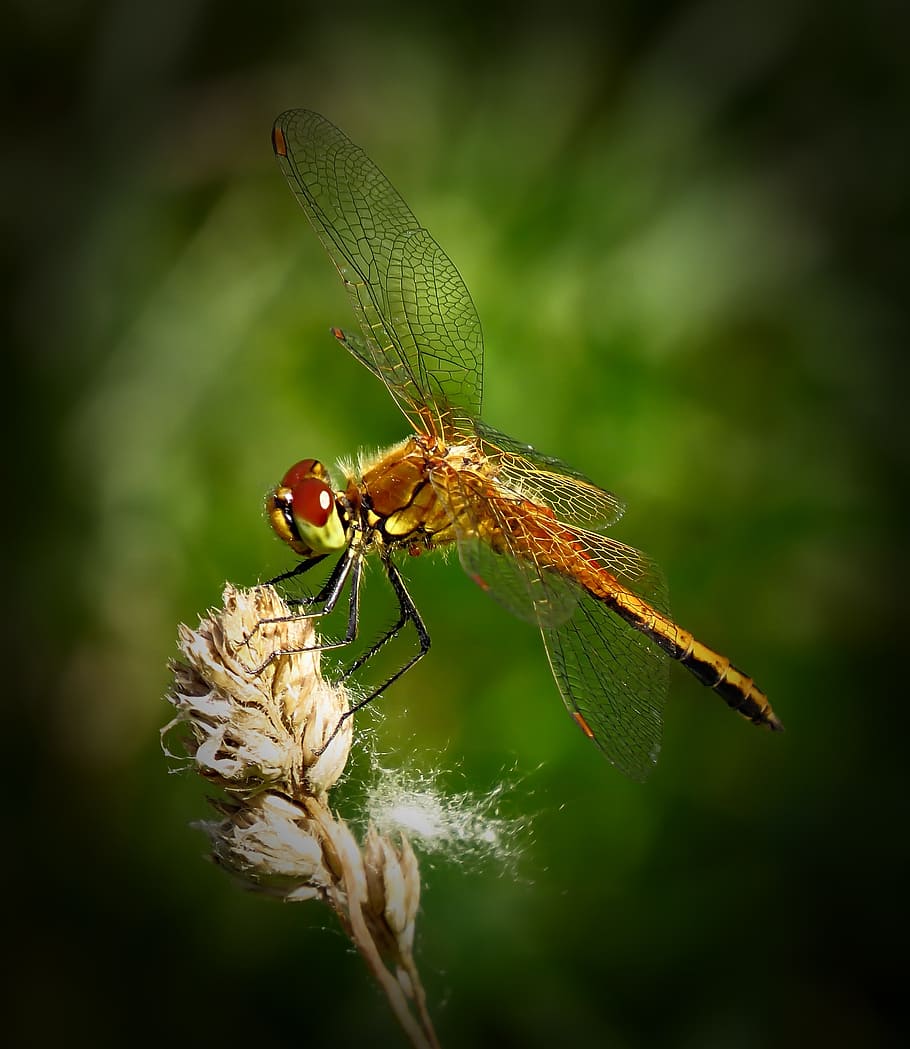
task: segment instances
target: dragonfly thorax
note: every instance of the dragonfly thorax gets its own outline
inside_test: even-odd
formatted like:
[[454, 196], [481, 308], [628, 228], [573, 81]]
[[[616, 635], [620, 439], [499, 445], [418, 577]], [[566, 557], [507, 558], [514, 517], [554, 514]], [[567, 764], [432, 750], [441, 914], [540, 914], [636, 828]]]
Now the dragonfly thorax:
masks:
[[447, 488], [454, 469], [448, 458], [450, 452], [439, 439], [416, 433], [399, 444], [379, 453], [369, 461], [360, 460], [360, 477], [352, 477], [345, 496], [348, 504], [360, 513], [360, 527], [368, 544], [378, 543], [389, 549], [407, 549], [411, 553], [421, 548], [432, 549], [455, 540], [455, 520], [449, 503], [440, 497], [440, 491]]
[[328, 473], [323, 464], [317, 460], [307, 459], [298, 462], [287, 471], [280, 483], [267, 497], [266, 509], [270, 524], [278, 536], [300, 556], [307, 558], [321, 556], [339, 551], [347, 545], [346, 531]]

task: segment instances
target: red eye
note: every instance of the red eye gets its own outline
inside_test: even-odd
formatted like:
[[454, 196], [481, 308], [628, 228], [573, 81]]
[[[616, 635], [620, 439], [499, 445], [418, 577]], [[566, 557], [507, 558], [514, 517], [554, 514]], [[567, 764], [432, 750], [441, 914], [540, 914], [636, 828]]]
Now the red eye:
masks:
[[304, 459], [293, 465], [286, 473], [282, 479], [281, 483], [281, 487], [294, 488], [297, 483], [306, 478], [321, 472], [321, 465], [315, 459]]
[[294, 516], [317, 528], [324, 527], [334, 507], [334, 499], [331, 488], [323, 481], [311, 476], [288, 485], [286, 477], [285, 483], [291, 490]]

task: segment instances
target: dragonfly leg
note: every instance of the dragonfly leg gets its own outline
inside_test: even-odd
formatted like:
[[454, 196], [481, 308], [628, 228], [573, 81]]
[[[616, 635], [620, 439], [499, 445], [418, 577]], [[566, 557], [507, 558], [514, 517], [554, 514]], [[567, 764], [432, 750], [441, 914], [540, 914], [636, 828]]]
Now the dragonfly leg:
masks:
[[395, 624], [386, 632], [344, 672], [341, 681], [345, 680], [375, 655], [410, 622], [414, 625], [419, 645], [418, 651], [399, 669], [382, 684], [350, 707], [341, 717], [328, 739], [316, 754], [317, 758], [329, 746], [346, 720], [381, 694], [393, 683], [410, 669], [429, 651], [431, 644], [430, 636], [398, 570], [388, 555], [384, 553], [382, 560], [389, 581], [398, 600], [400, 615]]
[[[346, 553], [336, 563], [326, 581], [316, 595], [300, 598], [286, 598], [286, 603], [293, 606], [311, 607], [322, 605], [321, 611], [315, 612], [294, 613], [287, 616], [267, 618], [260, 621], [261, 624], [296, 621], [300, 619], [315, 618], [330, 614], [334, 610], [354, 562], [360, 560], [359, 556]], [[322, 561], [327, 555], [322, 556], [303, 562], [299, 566], [268, 581], [267, 585], [271, 586], [303, 574], [316, 564]]]
[[[287, 616], [266, 618], [257, 622], [253, 633], [268, 624], [294, 622], [305, 620], [317, 619], [330, 614], [334, 609], [349, 577], [352, 583], [347, 627], [343, 639], [333, 642], [324, 642], [314, 645], [280, 649], [272, 653], [260, 666], [250, 669], [249, 673], [258, 674], [277, 658], [309, 651], [325, 651], [346, 646], [356, 638], [359, 606], [359, 594], [362, 570], [362, 559], [358, 552], [349, 550], [338, 560], [325, 584], [315, 597], [300, 600], [301, 604], [322, 606], [318, 611], [291, 614]], [[310, 562], [302, 562], [306, 566], [283, 574], [270, 582], [277, 582], [303, 573], [321, 557]]]
[[265, 586], [273, 586], [304, 574], [321, 562], [329, 555], [324, 554], [319, 556], [300, 561], [293, 568], [274, 577], [266, 582]]
[[[336, 563], [327, 579], [317, 594], [300, 598], [286, 598], [287, 605], [307, 607], [322, 605], [322, 611], [317, 613], [306, 613], [265, 620], [263, 622], [287, 621], [330, 613], [334, 608], [354, 559], [353, 555], [346, 553]], [[324, 560], [327, 555], [323, 555], [302, 562], [293, 569], [268, 581], [267, 585], [274, 585], [302, 575]]]
[[395, 638], [408, 621], [410, 617], [405, 609], [400, 609], [399, 619], [392, 626], [381, 635], [367, 651], [363, 653], [348, 667], [344, 671], [339, 680], [342, 684], [372, 658], [390, 641]]
[[345, 678], [361, 666], [398, 634], [408, 621], [412, 622], [418, 637], [419, 649], [406, 663], [380, 686], [372, 691], [368, 696], [358, 701], [345, 716], [349, 716], [365, 706], [388, 688], [391, 684], [405, 673], [428, 652], [431, 644], [430, 636], [397, 568], [389, 557], [384, 557], [383, 561], [387, 576], [399, 602], [400, 615], [397, 623], [375, 643], [367, 653], [363, 654], [345, 674]]

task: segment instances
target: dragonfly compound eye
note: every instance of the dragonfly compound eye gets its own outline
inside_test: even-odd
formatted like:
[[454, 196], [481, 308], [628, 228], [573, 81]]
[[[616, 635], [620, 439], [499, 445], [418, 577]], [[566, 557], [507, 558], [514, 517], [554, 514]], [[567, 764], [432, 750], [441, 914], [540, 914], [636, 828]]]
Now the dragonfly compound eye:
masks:
[[268, 516], [274, 531], [300, 555], [306, 557], [317, 556], [341, 550], [345, 544], [344, 528], [336, 507], [335, 498], [327, 472], [319, 460], [307, 459], [297, 463], [286, 472], [280, 484], [270, 495], [267, 507]]
[[309, 477], [299, 481], [291, 487], [292, 499], [292, 511], [296, 522], [302, 521], [314, 528], [321, 529], [326, 525], [334, 509], [334, 498], [331, 487], [319, 478]]

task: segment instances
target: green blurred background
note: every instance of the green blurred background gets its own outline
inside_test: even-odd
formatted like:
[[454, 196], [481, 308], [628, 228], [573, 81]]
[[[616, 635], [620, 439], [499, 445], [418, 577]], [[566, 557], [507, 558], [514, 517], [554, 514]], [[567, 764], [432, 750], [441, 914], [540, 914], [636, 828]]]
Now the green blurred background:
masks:
[[[426, 863], [418, 956], [443, 1045], [898, 1046], [903, 983], [895, 964], [906, 942], [906, 676], [895, 645], [907, 461], [899, 423], [906, 389], [907, 70], [896, 5], [726, 4], [480, 6], [445, 15], [421, 9], [264, 3], [241, 12], [217, 3], [32, 5], [19, 0], [6, 7], [5, 66], [11, 78], [3, 164], [8, 318], [10, 549], [16, 613], [8, 629], [7, 806], [21, 817], [6, 833], [14, 917], [6, 1026], [17, 1044], [122, 1044], [127, 1037], [280, 1045], [401, 1044], [383, 1001], [327, 913], [315, 904], [286, 908], [243, 893], [203, 859], [204, 790], [192, 777], [169, 776], [158, 742], [176, 627], [217, 602], [224, 580], [250, 585], [290, 566], [261, 516], [262, 494], [297, 457], [335, 458], [398, 440], [404, 423], [378, 382], [334, 345], [327, 327], [352, 322], [345, 294], [272, 159], [268, 131], [277, 112], [301, 104], [321, 111], [366, 148], [461, 269], [485, 325], [487, 417], [492, 424], [569, 461], [629, 502], [615, 536], [649, 551], [666, 569], [677, 619], [759, 679], [789, 730], [777, 739], [745, 725], [682, 671], [674, 670], [661, 763], [646, 786], [625, 782], [581, 736], [563, 711], [536, 632], [484, 598], [452, 561], [422, 558], [404, 566], [435, 643], [431, 655], [382, 700], [383, 720], [362, 719], [390, 767], [442, 768], [448, 789], [484, 792], [507, 780], [504, 814], [532, 820], [513, 865]], [[375, 571], [365, 593], [374, 615], [391, 614]]]

